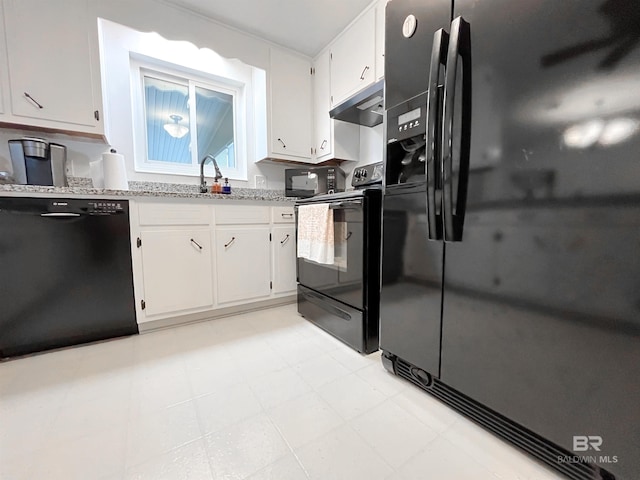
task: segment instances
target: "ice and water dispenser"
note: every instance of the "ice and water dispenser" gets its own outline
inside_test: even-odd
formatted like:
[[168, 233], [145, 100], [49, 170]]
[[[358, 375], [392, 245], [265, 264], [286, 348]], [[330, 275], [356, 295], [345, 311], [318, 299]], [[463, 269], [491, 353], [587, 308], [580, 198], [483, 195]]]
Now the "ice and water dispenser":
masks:
[[426, 92], [387, 110], [387, 140], [386, 171], [386, 187], [407, 183], [426, 182], [426, 171], [427, 160], [426, 151], [426, 116], [427, 94]]

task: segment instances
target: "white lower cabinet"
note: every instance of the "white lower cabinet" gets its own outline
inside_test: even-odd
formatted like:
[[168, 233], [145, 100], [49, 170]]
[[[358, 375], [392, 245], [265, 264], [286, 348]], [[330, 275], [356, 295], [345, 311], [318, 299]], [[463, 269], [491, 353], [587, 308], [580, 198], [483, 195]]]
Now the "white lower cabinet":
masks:
[[273, 292], [276, 294], [280, 293], [295, 292], [297, 284], [296, 263], [296, 250], [295, 225], [287, 225], [285, 226], [273, 226], [272, 231], [273, 273]]
[[147, 316], [212, 308], [214, 303], [213, 293], [211, 233], [208, 228], [191, 229], [187, 228], [147, 229], [140, 234], [144, 296], [142, 308]]
[[270, 281], [270, 239], [268, 226], [237, 226], [217, 226], [216, 231], [216, 272], [217, 294], [218, 303], [222, 304], [265, 297], [271, 294]]
[[294, 212], [293, 205], [229, 205], [198, 201], [169, 201], [165, 199], [155, 201], [143, 200], [131, 202], [131, 223], [134, 277], [138, 322], [170, 321], [175, 318], [184, 317], [183, 321], [214, 316], [216, 311], [230, 308], [234, 311], [251, 308], [264, 301], [265, 305], [277, 304], [280, 297], [289, 301], [296, 289], [296, 258]]

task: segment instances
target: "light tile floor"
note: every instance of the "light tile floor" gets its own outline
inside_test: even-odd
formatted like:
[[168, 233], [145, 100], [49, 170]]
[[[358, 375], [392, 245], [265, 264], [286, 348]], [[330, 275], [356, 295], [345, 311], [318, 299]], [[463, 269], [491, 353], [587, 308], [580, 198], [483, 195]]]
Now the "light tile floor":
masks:
[[499, 479], [550, 480], [562, 477], [470, 422], [424, 392], [384, 371], [378, 353], [363, 357], [297, 315], [295, 304], [106, 342], [13, 360], [0, 364], [0, 479], [5, 480], [139, 480], [234, 479], [405, 480], [495, 480]]

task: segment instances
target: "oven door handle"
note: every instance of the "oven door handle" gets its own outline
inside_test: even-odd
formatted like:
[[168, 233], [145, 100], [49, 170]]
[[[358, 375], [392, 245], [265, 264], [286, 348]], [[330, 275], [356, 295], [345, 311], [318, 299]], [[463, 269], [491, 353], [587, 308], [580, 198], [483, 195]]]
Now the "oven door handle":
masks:
[[363, 204], [362, 200], [357, 200], [353, 201], [349, 201], [332, 203], [329, 204], [329, 209], [333, 210], [338, 209], [361, 208]]

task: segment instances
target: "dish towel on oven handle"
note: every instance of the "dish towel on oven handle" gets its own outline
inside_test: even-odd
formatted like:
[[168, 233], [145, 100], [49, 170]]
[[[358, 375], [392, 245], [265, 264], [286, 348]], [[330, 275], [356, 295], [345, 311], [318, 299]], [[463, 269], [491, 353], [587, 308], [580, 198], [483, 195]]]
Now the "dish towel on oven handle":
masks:
[[334, 245], [334, 231], [333, 210], [329, 208], [329, 204], [323, 203], [310, 205], [299, 205], [298, 210], [297, 241], [297, 256], [321, 264], [333, 265], [335, 260]]

